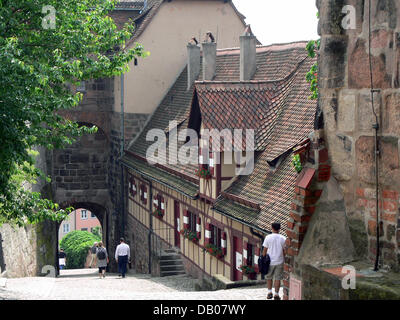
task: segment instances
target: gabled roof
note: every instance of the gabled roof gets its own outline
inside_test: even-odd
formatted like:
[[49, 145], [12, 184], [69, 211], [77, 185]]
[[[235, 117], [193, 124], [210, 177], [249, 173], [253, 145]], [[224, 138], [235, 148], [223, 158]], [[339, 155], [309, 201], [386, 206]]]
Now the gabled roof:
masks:
[[[128, 0], [120, 0], [116, 5], [116, 9], [135, 9], [141, 11], [133, 17], [131, 17], [136, 27], [132, 37], [127, 43], [127, 47], [128, 46], [135, 42], [140, 35], [151, 21], [156, 14], [158, 10], [162, 4], [165, 0]], [[229, 0], [229, 4], [230, 4], [241, 21], [245, 26], [245, 17], [237, 9], [233, 2]], [[225, 1], [223, 0], [217, 0], [220, 1]]]
[[[265, 139], [273, 128], [280, 111], [285, 98], [288, 91], [288, 87], [285, 81], [270, 81], [266, 82], [254, 81], [248, 82], [196, 82], [196, 87], [195, 92], [199, 103], [203, 128], [220, 130], [228, 129], [232, 130], [237, 129], [251, 129], [255, 131], [255, 137], [254, 146], [256, 151], [263, 150], [266, 143]], [[245, 150], [247, 145], [244, 139], [248, 136], [243, 134], [242, 144], [234, 146]]]
[[[203, 127], [220, 129], [231, 128], [254, 128], [256, 132], [256, 152], [254, 172], [248, 176], [236, 177], [229, 187], [219, 196], [214, 205], [215, 210], [263, 230], [269, 230], [272, 220], [281, 220], [283, 228], [290, 212], [290, 203], [297, 175], [292, 164], [291, 156], [293, 148], [306, 139], [313, 128], [316, 106], [316, 101], [309, 100], [310, 92], [305, 76], [315, 61], [307, 57], [306, 42], [257, 47], [257, 70], [252, 80], [247, 82], [239, 82], [240, 73], [239, 69], [240, 53], [239, 48], [217, 50], [216, 75], [213, 81], [202, 81], [202, 71], [194, 87], [187, 91], [187, 68], [184, 69], [138, 137], [129, 147], [129, 151], [144, 158], [147, 148], [153, 143], [146, 141], [146, 133], [153, 128], [158, 128], [168, 132], [169, 121], [175, 120], [179, 124], [178, 128], [187, 128], [189, 124], [189, 117], [200, 117], [192, 110], [197, 103], [200, 112]], [[177, 176], [194, 183], [196, 165], [167, 165], [169, 175], [175, 171]], [[258, 204], [258, 208], [247, 206], [245, 201]], [[162, 173], [166, 169], [152, 167]], [[235, 200], [244, 199], [244, 204]]]

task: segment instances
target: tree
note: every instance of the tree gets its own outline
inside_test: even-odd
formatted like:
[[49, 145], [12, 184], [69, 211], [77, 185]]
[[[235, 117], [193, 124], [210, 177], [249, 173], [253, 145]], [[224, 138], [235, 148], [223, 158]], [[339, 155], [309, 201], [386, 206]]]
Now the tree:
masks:
[[101, 227], [99, 226], [95, 226], [97, 227], [94, 227], [92, 231], [90, 232], [94, 235], [100, 239], [101, 239], [102, 235], [101, 234]]
[[34, 183], [44, 175], [35, 167], [33, 150], [35, 146], [43, 146], [49, 149], [59, 148], [72, 143], [81, 135], [95, 132], [96, 128], [79, 127], [77, 123], [65, 119], [60, 115], [59, 111], [77, 106], [82, 98], [82, 94], [73, 89], [82, 81], [92, 79], [115, 76], [128, 71], [128, 62], [135, 57], [144, 57], [148, 54], [139, 43], [129, 49], [125, 47], [126, 41], [131, 38], [134, 28], [133, 24], [126, 24], [121, 30], [117, 29], [113, 21], [107, 14], [114, 8], [115, 0], [0, 0], [0, 222], [11, 222], [21, 225], [46, 219], [59, 220], [65, 218], [69, 211], [61, 210], [58, 205], [42, 197], [39, 193], [30, 191], [23, 182]]
[[60, 248], [64, 249], [67, 257], [67, 268], [71, 269], [84, 268], [85, 260], [88, 254], [88, 250], [93, 246], [94, 242], [100, 242], [101, 238], [87, 231], [76, 230], [68, 233], [60, 242]]

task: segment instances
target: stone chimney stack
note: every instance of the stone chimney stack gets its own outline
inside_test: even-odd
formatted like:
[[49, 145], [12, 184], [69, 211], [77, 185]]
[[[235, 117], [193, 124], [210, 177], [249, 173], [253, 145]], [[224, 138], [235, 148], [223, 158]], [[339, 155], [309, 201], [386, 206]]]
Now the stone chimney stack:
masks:
[[202, 43], [203, 57], [203, 80], [207, 81], [211, 81], [215, 77], [216, 69], [216, 59], [217, 45], [213, 36], [211, 32], [206, 33], [206, 37], [205, 41]]
[[256, 71], [256, 38], [253, 34], [251, 30], [250, 25], [248, 25], [245, 30], [243, 35], [240, 38], [240, 81], [246, 81], [251, 80], [254, 75]]
[[188, 85], [187, 90], [191, 89], [190, 88], [198, 77], [200, 73], [200, 67], [201, 57], [200, 46], [198, 46], [198, 41], [194, 38], [192, 38], [191, 42], [189, 42], [187, 46], [188, 58]]

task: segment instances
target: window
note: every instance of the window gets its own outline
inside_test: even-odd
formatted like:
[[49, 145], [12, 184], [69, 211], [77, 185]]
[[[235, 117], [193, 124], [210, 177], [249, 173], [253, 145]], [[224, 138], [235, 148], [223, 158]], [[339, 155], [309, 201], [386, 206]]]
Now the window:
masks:
[[248, 266], [252, 266], [254, 263], [254, 246], [252, 244], [248, 243], [247, 246], [247, 264]]
[[128, 184], [129, 193], [132, 197], [136, 197], [135, 196], [137, 192], [136, 182], [135, 181], [133, 177], [130, 177]]
[[81, 228], [81, 231], [88, 231], [88, 228]]
[[147, 196], [148, 198], [147, 191], [147, 187], [143, 184], [141, 184], [140, 189], [140, 198], [142, 203], [146, 205], [147, 203]]
[[193, 232], [197, 232], [196, 228], [197, 220], [197, 215], [191, 212], [188, 212], [189, 224], [188, 229], [189, 227], [189, 230]]
[[210, 243], [218, 247], [219, 248], [221, 248], [221, 245], [222, 233], [221, 229], [213, 225], [211, 225], [211, 234]]
[[64, 223], [63, 226], [63, 233], [69, 233], [70, 231], [70, 225], [68, 223]]
[[96, 218], [96, 215], [93, 213], [91, 213], [91, 218]]
[[87, 211], [88, 210], [83, 210], [85, 209], [81, 210], [81, 219], [86, 220], [88, 218]]

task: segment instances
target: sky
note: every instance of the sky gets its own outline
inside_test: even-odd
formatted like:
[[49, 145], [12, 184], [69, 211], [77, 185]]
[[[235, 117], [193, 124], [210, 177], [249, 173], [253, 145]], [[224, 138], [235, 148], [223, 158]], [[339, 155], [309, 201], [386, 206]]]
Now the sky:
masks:
[[264, 45], [276, 43], [283, 43], [296, 41], [318, 39], [317, 28], [318, 22], [317, 15], [316, 0], [232, 0], [236, 7], [246, 18], [246, 23], [251, 25], [251, 29], [259, 41]]

